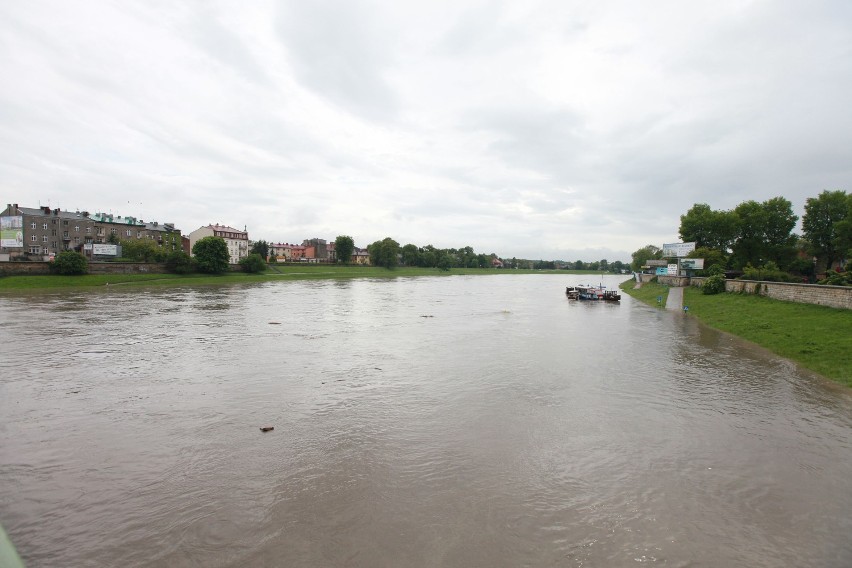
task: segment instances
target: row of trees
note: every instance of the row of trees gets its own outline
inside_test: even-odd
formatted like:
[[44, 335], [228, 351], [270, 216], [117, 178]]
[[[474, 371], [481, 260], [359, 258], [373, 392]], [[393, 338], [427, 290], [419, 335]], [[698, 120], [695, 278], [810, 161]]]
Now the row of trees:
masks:
[[[696, 204], [680, 217], [679, 237], [685, 242], [696, 242], [696, 249], [689, 257], [705, 259], [705, 270], [715, 265], [727, 270], [745, 271], [763, 269], [788, 273], [801, 277], [812, 277], [816, 272], [830, 269], [852, 255], [852, 195], [844, 191], [824, 191], [817, 196], [807, 199], [802, 220], [802, 236], [793, 232], [799, 217], [793, 213], [791, 202], [783, 197], [775, 197], [762, 202], [751, 200], [743, 202], [731, 210], [713, 210], [707, 203]], [[631, 267], [637, 271], [650, 259], [662, 258], [662, 251], [654, 245], [647, 245], [633, 253]]]

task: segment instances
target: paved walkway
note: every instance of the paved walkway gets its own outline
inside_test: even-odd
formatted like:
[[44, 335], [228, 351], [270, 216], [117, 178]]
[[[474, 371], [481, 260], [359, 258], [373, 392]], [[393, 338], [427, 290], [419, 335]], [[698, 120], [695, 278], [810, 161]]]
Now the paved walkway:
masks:
[[683, 287], [670, 287], [669, 290], [665, 308], [668, 310], [682, 310], [683, 304]]

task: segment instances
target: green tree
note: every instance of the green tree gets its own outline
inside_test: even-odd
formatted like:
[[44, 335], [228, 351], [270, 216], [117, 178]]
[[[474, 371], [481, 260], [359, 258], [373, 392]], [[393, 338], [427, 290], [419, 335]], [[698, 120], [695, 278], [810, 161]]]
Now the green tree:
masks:
[[140, 262], [161, 262], [165, 260], [168, 252], [159, 246], [154, 240], [148, 239], [128, 239], [118, 241], [122, 248], [122, 257], [128, 259]]
[[438, 257], [436, 264], [439, 269], [443, 271], [449, 271], [451, 268], [453, 263], [451, 255], [445, 252]]
[[[852, 193], [847, 195], [847, 213], [844, 219], [836, 223], [835, 228], [836, 233], [835, 240], [835, 247], [839, 254], [845, 259], [852, 257]], [[847, 262], [846, 266], [847, 270], [851, 267]]]
[[417, 246], [413, 244], [407, 244], [402, 247], [401, 251], [402, 263], [406, 266], [418, 266], [420, 259], [419, 260], [420, 255], [419, 250]]
[[202, 238], [195, 243], [192, 249], [192, 253], [196, 261], [198, 269], [202, 272], [214, 274], [218, 274], [223, 273], [229, 270], [229, 262], [230, 256], [225, 241], [220, 237], [211, 236]]
[[657, 246], [649, 244], [639, 249], [631, 254], [632, 260], [631, 265], [631, 269], [636, 272], [640, 271], [642, 266], [646, 264], [648, 260], [655, 259], [662, 259], [662, 250]]
[[73, 251], [67, 250], [59, 253], [52, 262], [51, 269], [56, 273], [63, 275], [79, 275], [86, 274], [88, 270], [87, 259], [82, 255]]
[[266, 268], [266, 263], [265, 258], [255, 251], [239, 261], [239, 263], [245, 273], [258, 273], [263, 272]]
[[737, 216], [733, 211], [713, 211], [708, 204], [694, 204], [686, 214], [680, 217], [681, 222], [679, 230], [679, 235], [684, 242], [696, 242], [696, 247], [713, 248], [726, 253], [736, 238], [738, 233], [739, 224]]
[[840, 224], [847, 220], [850, 213], [850, 198], [845, 191], [822, 191], [817, 198], [807, 198], [805, 205], [805, 212], [802, 219], [803, 235], [810, 245], [809, 253], [817, 257], [820, 262], [829, 270], [835, 261], [845, 255], [848, 249], [844, 250], [844, 235], [846, 224]]
[[704, 247], [700, 247], [691, 252], [687, 256], [687, 258], [704, 259], [704, 273], [708, 274], [712, 267], [717, 266], [719, 267], [723, 273], [727, 263], [727, 256], [721, 251], [714, 248]]
[[732, 258], [734, 267], [741, 268], [749, 264], [761, 266], [767, 261], [772, 261], [781, 266], [787, 266], [795, 256], [795, 246], [797, 239], [791, 232], [799, 218], [793, 214], [791, 202], [782, 197], [776, 197], [760, 203], [750, 200], [742, 203], [734, 209], [739, 219], [739, 234], [732, 247]]
[[174, 250], [168, 254], [165, 260], [165, 265], [167, 270], [172, 273], [181, 274], [187, 274], [194, 271], [194, 260], [182, 250]]
[[398, 264], [398, 256], [400, 253], [400, 247], [398, 243], [389, 237], [379, 241], [377, 241], [368, 246], [367, 249], [370, 256], [370, 262], [375, 266], [381, 266], [390, 269], [395, 268]]
[[344, 235], [336, 236], [335, 243], [335, 252], [338, 263], [349, 264], [355, 249], [354, 241], [351, 236]]
[[259, 240], [254, 242], [248, 254], [257, 254], [265, 261], [269, 256], [270, 250], [269, 243], [264, 240]]

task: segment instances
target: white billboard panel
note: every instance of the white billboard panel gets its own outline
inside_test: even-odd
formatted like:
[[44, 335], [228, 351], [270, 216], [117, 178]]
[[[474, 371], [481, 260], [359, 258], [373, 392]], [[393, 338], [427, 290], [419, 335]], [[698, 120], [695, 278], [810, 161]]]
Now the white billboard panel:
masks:
[[702, 270], [704, 267], [704, 259], [682, 259], [680, 262], [681, 268], [687, 270]]
[[23, 216], [4, 216], [0, 218], [0, 246], [10, 248], [22, 248], [24, 240], [23, 231]]
[[118, 256], [118, 245], [112, 244], [93, 244], [92, 249], [93, 255]]
[[696, 249], [696, 242], [691, 242], [689, 243], [671, 243], [663, 245], [662, 254], [665, 257], [685, 257], [690, 253]]

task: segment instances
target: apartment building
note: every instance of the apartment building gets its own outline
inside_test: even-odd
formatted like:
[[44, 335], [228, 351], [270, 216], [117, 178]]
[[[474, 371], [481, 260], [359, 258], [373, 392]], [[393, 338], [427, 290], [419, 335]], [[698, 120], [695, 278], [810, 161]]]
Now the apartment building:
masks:
[[189, 234], [190, 244], [190, 249], [194, 246], [197, 241], [203, 238], [213, 236], [222, 238], [226, 243], [228, 250], [231, 264], [237, 264], [243, 258], [248, 257], [249, 244], [248, 234], [246, 230], [239, 230], [228, 226], [224, 226], [217, 223], [201, 227], [193, 231]]
[[17, 204], [9, 204], [0, 216], [0, 254], [7, 255], [10, 259], [25, 257], [41, 260], [46, 259], [64, 250], [82, 250], [85, 244], [94, 242], [96, 231], [95, 221], [87, 217], [88, 213], [63, 211], [58, 208], [43, 207], [37, 208], [21, 207]]
[[17, 204], [9, 204], [0, 215], [0, 228], [2, 235], [0, 242], [0, 253], [9, 258], [27, 257], [36, 260], [45, 260], [64, 250], [74, 250], [89, 255], [94, 244], [136, 239], [149, 239], [170, 250], [178, 250], [182, 247], [180, 231], [172, 223], [146, 222], [134, 218], [102, 213], [91, 214], [86, 211], [64, 211], [59, 208], [41, 207], [37, 208], [21, 207]]

